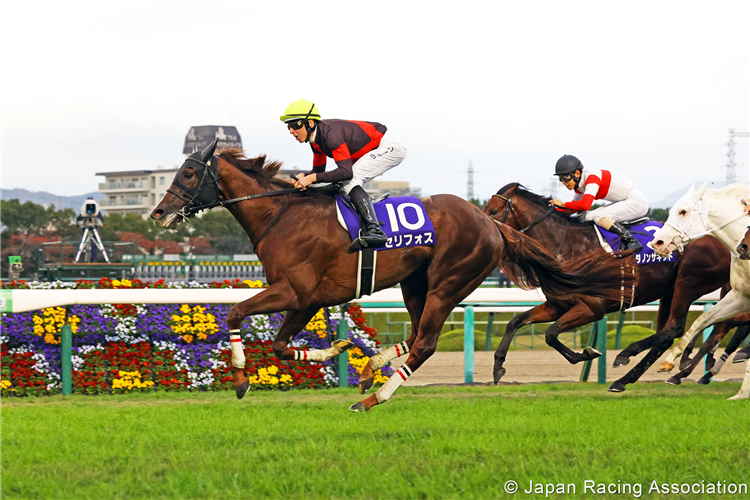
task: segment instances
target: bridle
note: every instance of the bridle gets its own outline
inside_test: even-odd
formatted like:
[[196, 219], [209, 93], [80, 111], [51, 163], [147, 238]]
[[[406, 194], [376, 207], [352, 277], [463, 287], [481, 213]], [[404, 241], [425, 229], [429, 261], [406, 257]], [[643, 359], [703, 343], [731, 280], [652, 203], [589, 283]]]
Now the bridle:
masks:
[[276, 223], [289, 206], [291, 199], [291, 194], [301, 192], [303, 188], [290, 188], [254, 194], [227, 200], [219, 185], [221, 177], [218, 173], [218, 157], [214, 154], [208, 162], [202, 160], [200, 152], [196, 152], [186, 159], [184, 166], [189, 162], [196, 163], [196, 175], [200, 175], [200, 181], [195, 187], [186, 187], [180, 180], [179, 171], [167, 192], [172, 194], [187, 204], [175, 214], [185, 221], [203, 210], [214, 208], [218, 206], [225, 206], [252, 199], [284, 195], [289, 195], [285, 205], [268, 225], [254, 243], [256, 247], [261, 240]]
[[[689, 200], [694, 204], [692, 205], [690, 217], [682, 224], [668, 219], [664, 224], [664, 226], [672, 228], [677, 234], [673, 237], [671, 241], [680, 252], [684, 252], [684, 245], [694, 240], [710, 234], [731, 224], [747, 215], [744, 211], [737, 216], [718, 225], [712, 229], [708, 229], [709, 198], [704, 197], [698, 200], [694, 199]], [[703, 227], [703, 231], [690, 237], [688, 231], [692, 226], [696, 216], [698, 217]], [[680, 243], [676, 241], [677, 237], [680, 237]]]
[[[519, 222], [519, 218], [512, 201], [513, 194], [507, 197], [496, 193], [492, 197], [505, 201], [505, 211], [502, 218], [501, 223], [505, 223], [511, 213], [514, 217]], [[525, 234], [527, 231], [540, 223], [550, 216], [557, 208], [553, 205], [538, 218], [519, 231], [520, 232]], [[566, 219], [565, 232], [558, 248], [554, 255], [555, 259], [558, 256], [564, 244], [569, 228], [569, 222]], [[532, 203], [531, 205], [540, 210], [543, 210]]]

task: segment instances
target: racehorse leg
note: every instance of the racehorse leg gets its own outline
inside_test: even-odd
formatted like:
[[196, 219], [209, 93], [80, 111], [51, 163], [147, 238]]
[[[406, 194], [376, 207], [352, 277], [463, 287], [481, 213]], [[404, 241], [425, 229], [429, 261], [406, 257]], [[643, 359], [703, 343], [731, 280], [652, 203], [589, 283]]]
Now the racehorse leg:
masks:
[[634, 367], [625, 375], [611, 384], [607, 390], [610, 392], [624, 392], [626, 389], [625, 385], [633, 383], [638, 380], [643, 373], [669, 348], [671, 341], [669, 341], [661, 346], [653, 347], [646, 356]]
[[[486, 276], [495, 268], [502, 255], [500, 251], [486, 258], [488, 248], [474, 245], [461, 259], [454, 256], [439, 255], [434, 258], [427, 272], [427, 281], [430, 287], [425, 295], [424, 307], [419, 322], [418, 333], [406, 362], [371, 396], [352, 405], [349, 409], [356, 412], [369, 411], [373, 406], [385, 403], [405, 380], [425, 362], [435, 351], [442, 328], [451, 311], [465, 298], [480, 285]], [[501, 250], [498, 245], [494, 250]], [[467, 277], [467, 270], [472, 272]]]
[[716, 360], [713, 366], [709, 368], [709, 373], [704, 375], [697, 383], [705, 384], [709, 383], [712, 376], [718, 374], [726, 361], [731, 355], [741, 344], [750, 332], [750, 324], [744, 324], [737, 327], [734, 335], [733, 335], [724, 351]]
[[613, 363], [613, 367], [617, 367], [629, 364], [630, 358], [658, 344], [658, 340], [664, 341], [669, 338], [674, 339], [684, 331], [687, 316], [686, 312], [679, 321], [668, 323], [666, 327], [662, 330], [653, 335], [635, 342], [631, 344], [617, 355]]
[[750, 359], [750, 344], [746, 346], [737, 353], [733, 359], [733, 363], [737, 363], [745, 361], [749, 359]]
[[[691, 374], [694, 369], [699, 365], [704, 356], [711, 356], [711, 354], [728, 332], [728, 327], [718, 331], [716, 329], [701, 347], [696, 355], [686, 366], [681, 362], [680, 367], [681, 371], [677, 374], [665, 381], [671, 385], [680, 385], [682, 380]], [[694, 340], [698, 338], [697, 335]]]
[[742, 383], [740, 389], [736, 395], [727, 399], [731, 400], [750, 399], [750, 361], [747, 362], [746, 372]]
[[401, 287], [405, 306], [410, 315], [412, 331], [411, 336], [405, 341], [395, 345], [371, 357], [360, 375], [359, 384], [359, 392], [364, 395], [372, 386], [374, 382], [374, 373], [388, 362], [409, 352], [418, 334], [419, 325], [425, 304], [425, 296], [424, 292], [427, 288], [426, 273], [416, 273], [401, 282]]
[[697, 335], [688, 345], [685, 350], [681, 358], [680, 366], [680, 370], [683, 370], [689, 366], [692, 360], [691, 361], [690, 355], [695, 347], [698, 339]]
[[727, 320], [740, 313], [744, 312], [746, 308], [750, 305], [745, 297], [734, 290], [730, 290], [725, 297], [720, 300], [715, 306], [702, 314], [696, 319], [677, 345], [672, 348], [669, 353], [666, 360], [659, 366], [659, 371], [669, 371], [673, 368], [676, 358], [680, 356], [685, 348], [692, 339], [695, 336], [705, 328], [715, 323]]
[[512, 318], [507, 325], [501, 342], [494, 355], [494, 364], [493, 373], [494, 383], [497, 384], [507, 371], [503, 366], [508, 350], [517, 330], [527, 324], [547, 322], [556, 320], [560, 316], [557, 309], [548, 302], [545, 302]]
[[592, 311], [590, 307], [584, 302], [578, 302], [574, 306], [547, 329], [545, 336], [546, 343], [562, 354], [569, 363], [574, 364], [583, 361], [594, 359], [602, 355], [602, 353], [591, 347], [586, 347], [582, 353], [577, 353], [573, 351], [559, 341], [558, 337], [561, 332], [570, 330], [576, 327], [594, 322], [602, 318], [604, 314], [598, 314]]

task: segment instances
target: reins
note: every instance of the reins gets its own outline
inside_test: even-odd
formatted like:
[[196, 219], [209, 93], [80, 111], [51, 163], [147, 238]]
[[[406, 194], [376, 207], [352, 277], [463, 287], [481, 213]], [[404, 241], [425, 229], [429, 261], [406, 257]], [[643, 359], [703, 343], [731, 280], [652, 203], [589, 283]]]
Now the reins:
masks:
[[[512, 194], [509, 198], [496, 193], [492, 196], [500, 199], [506, 201], [506, 209], [504, 213], [502, 223], [505, 223], [510, 213], [512, 213], [518, 221], [518, 216], [512, 202]], [[543, 221], [552, 214], [557, 207], [553, 206], [538, 218], [524, 228], [519, 230], [519, 232], [524, 233]], [[557, 258], [562, 248], [568, 232], [569, 226], [569, 221], [566, 220], [566, 228], [561, 243], [553, 257]], [[530, 204], [536, 208], [540, 208], [535, 205]]]

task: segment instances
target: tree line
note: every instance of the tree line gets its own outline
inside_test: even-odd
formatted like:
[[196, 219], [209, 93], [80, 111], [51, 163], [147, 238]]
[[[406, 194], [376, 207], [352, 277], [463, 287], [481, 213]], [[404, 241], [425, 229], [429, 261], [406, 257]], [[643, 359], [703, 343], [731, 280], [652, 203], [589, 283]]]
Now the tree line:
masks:
[[[201, 217], [191, 218], [191, 224], [183, 224], [173, 231], [159, 227], [137, 214], [105, 214], [103, 227], [97, 228], [103, 242], [131, 242], [136, 253], [149, 255], [190, 253], [197, 255], [220, 254], [246, 254], [252, 252], [252, 244], [243, 229], [226, 209], [218, 208], [204, 213]], [[9, 256], [21, 256], [25, 270], [23, 275], [30, 276], [36, 272], [36, 256], [43, 243], [57, 241], [80, 242], [82, 229], [76, 226], [77, 213], [71, 209], [57, 210], [54, 206], [44, 207], [29, 201], [21, 204], [18, 199], [0, 200], [0, 243], [2, 263], [2, 275], [7, 276]]]

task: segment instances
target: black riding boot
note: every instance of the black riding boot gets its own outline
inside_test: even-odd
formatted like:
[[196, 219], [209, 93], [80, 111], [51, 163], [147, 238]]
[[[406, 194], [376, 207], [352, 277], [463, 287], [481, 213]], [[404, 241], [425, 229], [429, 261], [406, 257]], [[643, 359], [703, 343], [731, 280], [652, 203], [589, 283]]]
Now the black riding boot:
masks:
[[630, 231], [623, 226], [619, 222], [615, 222], [610, 228], [609, 230], [616, 234], [620, 237], [621, 245], [621, 251], [632, 249], [639, 251], [643, 248], [642, 244], [632, 235]]
[[372, 199], [366, 195], [361, 199], [354, 201], [354, 205], [360, 217], [361, 226], [359, 239], [362, 247], [380, 248], [386, 245], [387, 237], [383, 231], [379, 222], [376, 217]]

